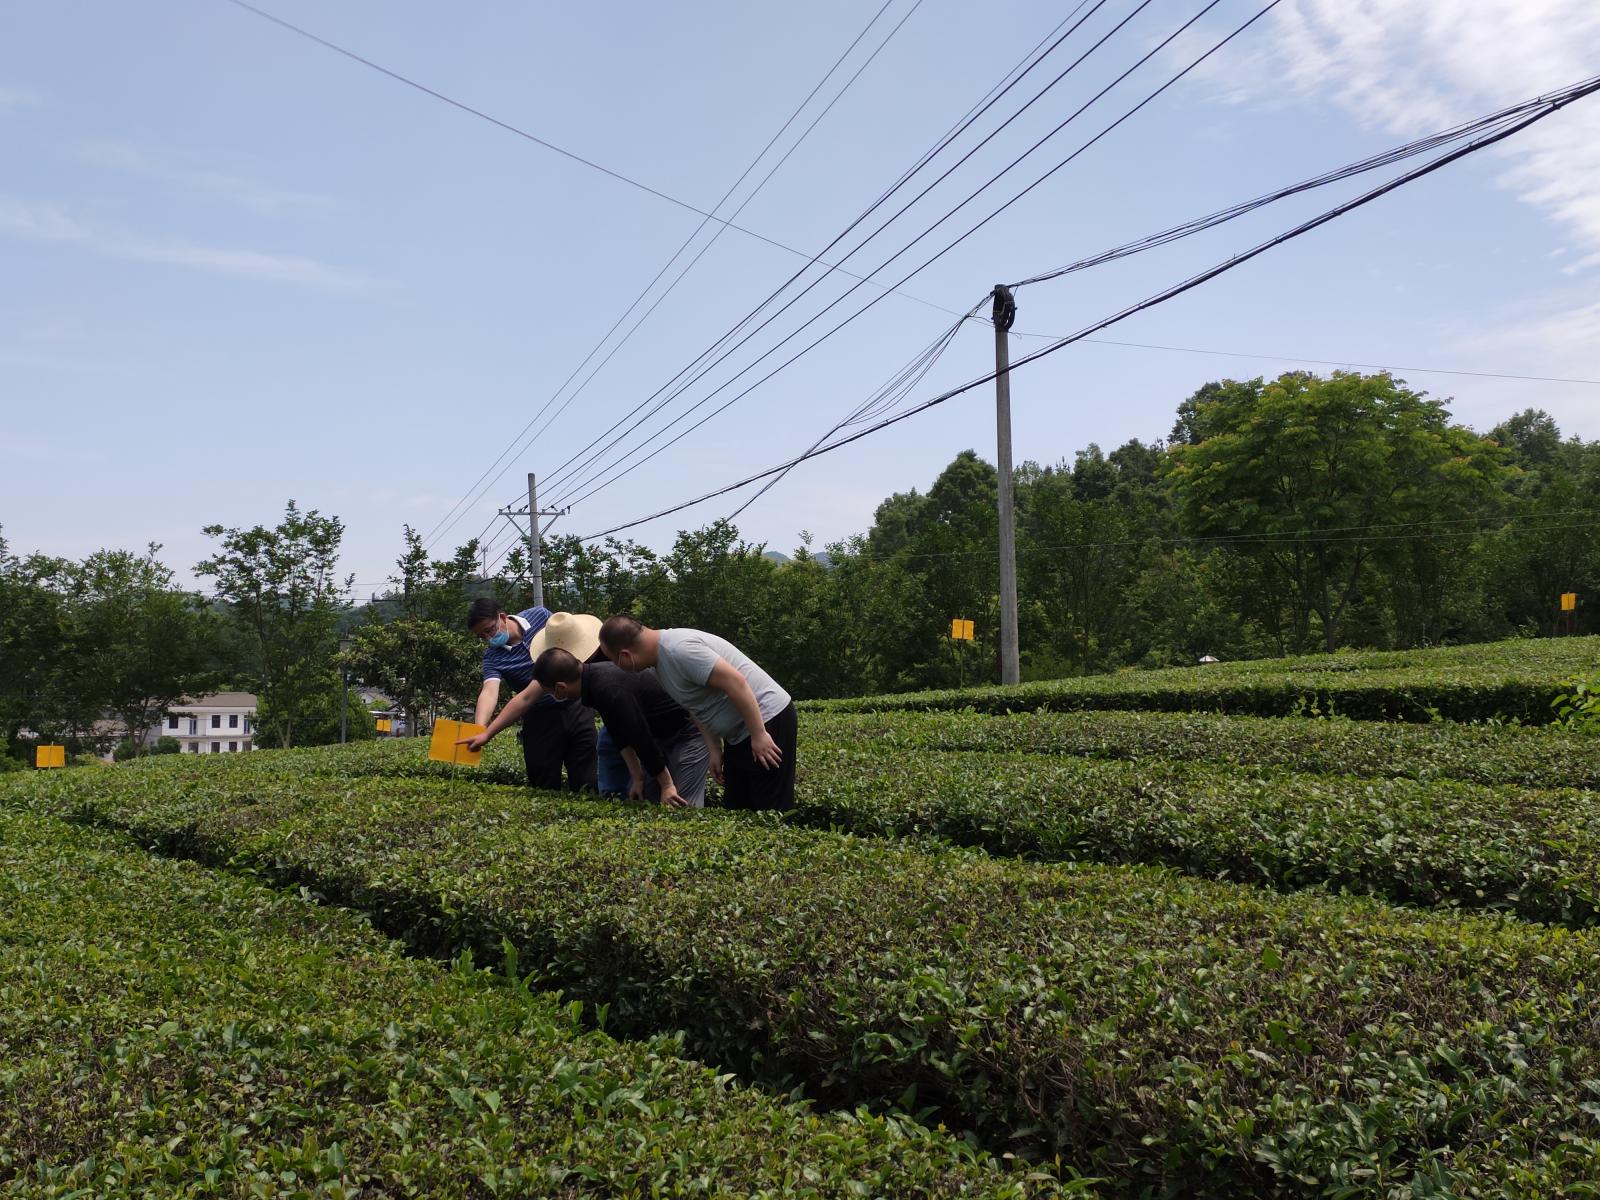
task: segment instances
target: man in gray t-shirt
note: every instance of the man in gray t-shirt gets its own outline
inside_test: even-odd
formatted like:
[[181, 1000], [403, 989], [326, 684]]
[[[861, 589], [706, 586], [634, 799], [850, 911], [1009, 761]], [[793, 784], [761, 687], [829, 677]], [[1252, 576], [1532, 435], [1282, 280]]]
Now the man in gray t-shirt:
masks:
[[688, 711], [712, 744], [721, 743], [721, 754], [711, 757], [712, 775], [724, 786], [726, 807], [787, 809], [793, 807], [797, 717], [790, 695], [760, 667], [730, 643], [716, 635], [693, 629], [654, 630], [625, 615], [607, 619], [599, 633], [603, 653], [625, 671], [655, 668], [657, 680], [671, 698]]

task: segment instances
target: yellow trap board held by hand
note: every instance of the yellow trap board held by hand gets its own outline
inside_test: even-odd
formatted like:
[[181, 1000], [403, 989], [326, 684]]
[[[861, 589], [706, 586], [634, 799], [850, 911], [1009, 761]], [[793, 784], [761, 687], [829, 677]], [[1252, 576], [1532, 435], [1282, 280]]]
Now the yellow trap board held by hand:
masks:
[[440, 718], [434, 725], [429, 748], [429, 760], [472, 766], [479, 765], [482, 753], [457, 744], [462, 739], [484, 732], [485, 726], [479, 724]]

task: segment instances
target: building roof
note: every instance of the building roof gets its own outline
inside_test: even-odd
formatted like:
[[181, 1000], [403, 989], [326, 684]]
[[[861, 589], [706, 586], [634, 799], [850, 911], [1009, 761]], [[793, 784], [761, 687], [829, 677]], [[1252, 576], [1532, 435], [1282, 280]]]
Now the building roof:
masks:
[[257, 695], [239, 691], [227, 691], [189, 698], [173, 707], [170, 711], [177, 712], [192, 708], [247, 708], [254, 709], [258, 706]]

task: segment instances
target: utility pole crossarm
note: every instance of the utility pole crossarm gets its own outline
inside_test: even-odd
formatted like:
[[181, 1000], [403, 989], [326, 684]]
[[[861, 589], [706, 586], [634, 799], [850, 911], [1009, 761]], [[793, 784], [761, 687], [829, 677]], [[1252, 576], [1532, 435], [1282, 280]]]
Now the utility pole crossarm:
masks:
[[520, 516], [526, 516], [530, 519], [526, 538], [529, 548], [532, 602], [536, 606], [543, 606], [543, 592], [540, 547], [541, 530], [538, 518], [545, 515], [553, 519], [543, 527], [546, 531], [558, 516], [566, 515], [570, 510], [570, 506], [558, 509], [540, 510], [537, 506], [536, 479], [534, 472], [527, 475], [528, 487], [528, 506], [524, 509], [501, 508], [498, 514], [510, 521], [520, 536], [524, 536], [522, 528], [514, 519]]

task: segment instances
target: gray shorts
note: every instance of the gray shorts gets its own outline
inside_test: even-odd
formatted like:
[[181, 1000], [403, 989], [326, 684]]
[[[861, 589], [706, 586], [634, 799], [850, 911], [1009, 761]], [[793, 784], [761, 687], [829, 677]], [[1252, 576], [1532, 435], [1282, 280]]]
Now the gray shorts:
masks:
[[[691, 726], [688, 731], [661, 748], [674, 783], [680, 795], [694, 808], [704, 808], [708, 766], [708, 753], [706, 743], [697, 729]], [[655, 779], [647, 776], [645, 782], [645, 799], [651, 803], [660, 803], [660, 790]]]

